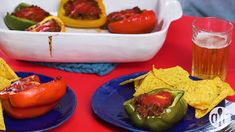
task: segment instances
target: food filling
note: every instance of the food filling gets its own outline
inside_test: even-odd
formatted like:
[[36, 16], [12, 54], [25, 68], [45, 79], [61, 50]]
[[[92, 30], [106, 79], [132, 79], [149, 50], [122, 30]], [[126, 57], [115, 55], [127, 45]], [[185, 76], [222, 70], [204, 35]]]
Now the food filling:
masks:
[[31, 20], [36, 22], [40, 22], [41, 21], [46, 17], [50, 15], [49, 13], [45, 11], [41, 8], [37, 6], [31, 5], [33, 6], [26, 7], [19, 10], [14, 13], [11, 14], [17, 17], [26, 19]]
[[23, 78], [15, 82], [5, 89], [1, 91], [0, 90], [0, 94], [3, 93], [11, 92], [15, 93], [27, 90], [35, 87], [40, 85], [40, 81], [38, 77], [33, 75], [34, 76], [28, 76], [30, 77]]
[[144, 11], [140, 11], [142, 10], [138, 7], [133, 7], [135, 8], [123, 10], [119, 12], [115, 12], [111, 13], [107, 16], [107, 23], [109, 23], [123, 20], [128, 18], [133, 17], [136, 15], [140, 14]]
[[55, 19], [51, 19], [41, 24], [40, 23], [36, 25], [36, 26], [25, 30], [27, 31], [31, 31], [32, 29], [33, 28], [34, 31], [37, 32], [59, 32], [61, 31], [61, 27], [57, 22]]
[[170, 93], [166, 91], [160, 91], [160, 92], [149, 95], [150, 94], [143, 94], [139, 96], [134, 98], [133, 102], [136, 107], [136, 112], [138, 112], [142, 117], [153, 116], [158, 116], [163, 112], [165, 108], [169, 107], [172, 103], [174, 99], [173, 95]]
[[70, 18], [76, 19], [93, 20], [98, 19], [100, 18], [100, 14], [102, 13], [96, 0], [69, 0], [64, 4], [63, 8], [65, 9], [65, 16], [72, 17]]

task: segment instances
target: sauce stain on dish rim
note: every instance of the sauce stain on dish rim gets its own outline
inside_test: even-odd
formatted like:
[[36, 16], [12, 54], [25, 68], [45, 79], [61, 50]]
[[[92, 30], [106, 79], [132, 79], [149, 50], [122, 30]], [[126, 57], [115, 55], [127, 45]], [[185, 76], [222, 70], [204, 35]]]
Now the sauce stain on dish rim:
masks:
[[50, 57], [53, 57], [52, 52], [52, 36], [48, 36], [48, 41], [49, 47]]

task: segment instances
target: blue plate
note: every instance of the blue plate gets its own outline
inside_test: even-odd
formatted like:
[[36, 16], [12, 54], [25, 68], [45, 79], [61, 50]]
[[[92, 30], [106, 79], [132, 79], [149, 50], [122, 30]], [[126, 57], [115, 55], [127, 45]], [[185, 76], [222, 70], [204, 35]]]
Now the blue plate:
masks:
[[[92, 108], [94, 113], [99, 117], [105, 121], [112, 124], [125, 129], [132, 131], [147, 131], [149, 130], [134, 127], [131, 123], [131, 122], [123, 107], [123, 102], [133, 97], [134, 89], [133, 84], [129, 84], [122, 86], [118, 85], [122, 82], [129, 79], [135, 78], [147, 72], [138, 72], [140, 73], [136, 73], [120, 77], [112, 80], [106, 83], [97, 89], [93, 96], [92, 101]], [[185, 117], [173, 127], [172, 128], [167, 130], [169, 132], [175, 132], [176, 130], [180, 132], [185, 131], [202, 131], [207, 130], [208, 127], [209, 129], [210, 122], [209, 124], [208, 116], [198, 119], [195, 118], [194, 113], [194, 109], [190, 106]], [[189, 77], [194, 80], [198, 80], [198, 78], [193, 77]], [[223, 102], [219, 105], [224, 105], [224, 101], [221, 101]]]
[[[10, 117], [6, 114], [4, 112], [4, 119], [7, 131], [44, 131], [55, 128], [56, 127], [60, 125], [70, 118], [75, 109], [76, 105], [76, 98], [72, 90], [68, 87], [66, 93], [55, 108], [46, 114], [39, 117], [27, 119], [15, 119]], [[34, 73], [24, 72], [17, 72], [17, 75], [20, 77], [25, 77], [35, 74], [39, 76], [41, 80], [41, 82], [47, 82], [53, 80], [53, 78], [38, 74]]]

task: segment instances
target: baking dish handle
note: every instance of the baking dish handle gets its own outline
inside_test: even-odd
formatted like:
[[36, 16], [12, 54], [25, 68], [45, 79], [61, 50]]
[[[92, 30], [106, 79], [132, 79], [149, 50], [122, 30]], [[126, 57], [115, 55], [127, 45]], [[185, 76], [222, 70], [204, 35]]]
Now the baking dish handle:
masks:
[[166, 14], [165, 15], [167, 16], [167, 20], [170, 22], [171, 22], [178, 19], [182, 17], [183, 13], [181, 5], [179, 1], [177, 0], [164, 0], [165, 9], [166, 13], [165, 11]]

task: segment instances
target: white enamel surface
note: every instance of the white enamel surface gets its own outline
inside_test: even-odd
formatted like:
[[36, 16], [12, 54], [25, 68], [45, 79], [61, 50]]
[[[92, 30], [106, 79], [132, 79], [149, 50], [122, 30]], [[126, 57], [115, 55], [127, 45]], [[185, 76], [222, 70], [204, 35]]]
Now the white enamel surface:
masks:
[[[178, 19], [182, 16], [182, 10], [178, 0], [125, 0], [125, 2], [118, 0], [103, 0], [106, 7], [107, 14], [111, 12], [134, 7], [134, 6], [138, 6], [142, 9], [152, 9], [157, 13], [158, 19], [158, 25], [152, 33], [132, 35], [128, 34], [112, 34], [105, 31], [100, 31], [96, 29], [79, 29], [65, 28], [68, 30], [64, 33], [34, 33], [22, 31], [16, 31], [8, 30], [3, 20], [3, 18], [7, 12], [12, 12], [14, 9], [22, 0], [1, 0], [0, 17], [0, 49], [8, 56], [15, 59], [35, 61], [56, 62], [129, 62], [146, 61], [152, 58], [160, 49], [163, 45], [165, 40], [167, 31], [171, 22]], [[56, 15], [59, 4], [59, 0], [23, 0], [25, 2], [37, 5], [50, 12], [51, 14]], [[52, 36], [52, 56], [50, 55], [49, 48], [48, 36]]]

